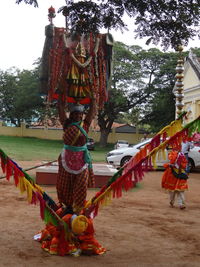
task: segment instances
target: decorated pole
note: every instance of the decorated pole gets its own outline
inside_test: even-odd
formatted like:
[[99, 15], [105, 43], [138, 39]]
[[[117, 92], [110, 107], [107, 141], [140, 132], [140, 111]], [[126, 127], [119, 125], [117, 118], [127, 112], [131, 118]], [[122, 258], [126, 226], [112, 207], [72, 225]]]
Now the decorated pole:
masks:
[[55, 18], [56, 17], [55, 10], [52, 6], [48, 9], [49, 14], [48, 12], [48, 18], [50, 22], [51, 25], [53, 25], [53, 18]]
[[182, 53], [183, 49], [182, 45], [180, 45], [177, 48], [178, 53], [179, 51], [179, 57], [177, 62], [176, 71], [176, 80], [175, 87], [176, 92], [175, 97], [176, 95], [176, 118], [182, 113], [183, 107], [184, 106], [183, 101], [184, 95], [183, 93], [184, 85], [183, 81], [184, 77], [184, 59]]

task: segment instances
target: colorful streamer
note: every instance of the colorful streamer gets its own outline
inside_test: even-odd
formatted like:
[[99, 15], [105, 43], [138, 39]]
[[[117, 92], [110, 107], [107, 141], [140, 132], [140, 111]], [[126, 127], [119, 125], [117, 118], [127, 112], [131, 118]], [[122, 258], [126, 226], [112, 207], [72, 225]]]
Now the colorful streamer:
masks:
[[[156, 167], [155, 160], [159, 152], [163, 153], [167, 146], [174, 148], [180, 148], [181, 142], [185, 140], [195, 132], [200, 132], [200, 115], [199, 117], [182, 128], [180, 122], [181, 118], [173, 122], [168, 126], [164, 128], [154, 137], [150, 143], [146, 145], [124, 166], [117, 172], [114, 175], [105, 186], [103, 186], [99, 192], [97, 192], [95, 196], [87, 202], [82, 212], [82, 213], [92, 217], [97, 216], [99, 208], [109, 204], [113, 198], [118, 198], [122, 196], [123, 189], [127, 191], [135, 186], [137, 182], [141, 181], [144, 177], [144, 173]], [[15, 184], [19, 189], [21, 193], [26, 192], [28, 202], [32, 204], [40, 203], [40, 214], [45, 223], [51, 222], [55, 225], [61, 224], [66, 229], [65, 223], [55, 212], [58, 208], [56, 204], [44, 191], [39, 185], [35, 184], [34, 180], [13, 161], [6, 155], [4, 151], [0, 149], [1, 169], [6, 174], [6, 178], [9, 182], [11, 176], [13, 176]], [[161, 136], [165, 136], [162, 140]]]
[[0, 149], [0, 155], [2, 172], [6, 174], [6, 178], [9, 182], [11, 176], [13, 176], [16, 187], [18, 187], [21, 193], [25, 193], [26, 191], [27, 197], [27, 201], [31, 204], [35, 204], [39, 203], [40, 205], [40, 215], [42, 219], [46, 222], [51, 221], [51, 222], [55, 222], [55, 216], [54, 211], [58, 208], [56, 204], [44, 191], [39, 185], [35, 184], [34, 180], [24, 171], [12, 160], [8, 157], [2, 149]]
[[[98, 212], [100, 206], [107, 204], [108, 195], [113, 197], [113, 198], [122, 196], [123, 189], [127, 191], [135, 186], [135, 184], [142, 180], [144, 176], [144, 172], [151, 170], [156, 167], [156, 157], [160, 152], [163, 153], [167, 146], [168, 147], [180, 149], [181, 143], [194, 133], [195, 131], [199, 131], [200, 127], [200, 115], [198, 118], [188, 124], [184, 127], [182, 127], [181, 122], [182, 117], [180, 117], [175, 121], [168, 126], [164, 128], [152, 139], [150, 143], [146, 145], [124, 166], [109, 180], [108, 184], [101, 189], [93, 198], [86, 203], [84, 210], [84, 212], [90, 213], [93, 217], [97, 216]], [[165, 138], [161, 139], [164, 134]], [[109, 197], [109, 203], [111, 200]]]

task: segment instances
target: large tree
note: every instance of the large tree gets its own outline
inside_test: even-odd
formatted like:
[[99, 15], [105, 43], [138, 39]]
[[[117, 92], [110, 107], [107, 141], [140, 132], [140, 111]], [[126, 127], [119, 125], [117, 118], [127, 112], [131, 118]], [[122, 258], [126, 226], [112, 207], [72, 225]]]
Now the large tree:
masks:
[[[175, 85], [176, 77], [175, 79], [177, 62], [179, 55], [174, 52], [159, 52], [159, 57], [162, 62], [157, 72], [155, 73], [153, 85], [154, 87], [154, 92], [146, 105], [144, 106], [143, 117], [140, 122], [150, 124], [151, 131], [156, 132], [175, 119], [175, 96], [173, 90]], [[182, 56], [187, 56], [188, 52], [184, 52]]]
[[4, 71], [0, 71], [0, 115], [3, 120], [9, 121], [19, 127], [22, 121], [31, 121], [34, 117], [38, 117], [37, 109], [42, 106], [42, 100], [39, 94], [39, 85], [38, 70], [36, 69], [32, 71], [25, 70], [21, 71], [14, 68]]
[[140, 106], [138, 106], [129, 111], [128, 119], [133, 123], [137, 122], [139, 126], [149, 125], [149, 129], [154, 132], [158, 131], [167, 124], [174, 120], [175, 116], [175, 97], [173, 93], [173, 89], [175, 84], [176, 64], [177, 64], [178, 54], [174, 52], [163, 52], [156, 49], [150, 49], [146, 51], [142, 51], [137, 55], [141, 58], [142, 70], [146, 76], [144, 77], [149, 77], [149, 85], [151, 88], [151, 94], [146, 101]]
[[104, 106], [103, 110], [99, 111], [98, 118], [98, 123], [100, 127], [101, 135], [100, 140], [100, 144], [104, 147], [107, 143], [107, 139], [112, 127], [113, 122], [117, 120], [122, 112], [127, 112], [132, 108], [136, 108], [146, 101], [152, 92], [151, 81], [151, 76], [148, 77], [147, 74], [142, 71], [141, 59], [138, 55], [142, 49], [141, 47], [137, 46], [132, 46], [130, 47], [122, 43], [118, 42], [114, 44], [114, 54], [113, 75], [111, 89], [108, 93], [109, 93], [109, 97], [108, 101]]
[[128, 46], [118, 42], [114, 50], [116, 52], [113, 78], [112, 89], [110, 93], [110, 97], [103, 110], [99, 114], [99, 123], [101, 131], [101, 141], [102, 145], [106, 144], [107, 137], [111, 129], [113, 121], [117, 121], [122, 113], [124, 116], [124, 120], [135, 125], [140, 126], [149, 125], [148, 129], [154, 132], [159, 130], [175, 118], [175, 97], [173, 93], [173, 90], [175, 82], [176, 67], [177, 61], [179, 55], [174, 52], [163, 52], [155, 48], [147, 50], [143, 50], [141, 47], [133, 46]]
[[[148, 37], [147, 43], [154, 42], [156, 45], [159, 41], [164, 48], [171, 46], [175, 48], [181, 43], [185, 46], [188, 42], [188, 41], [198, 35], [199, 37], [200, 5], [200, 0], [145, 0], [141, 1], [135, 0], [99, 0], [95, 2], [91, 1], [84, 1], [66, 0], [66, 6], [62, 7], [60, 10], [66, 18], [67, 24], [68, 26], [81, 32], [95, 31], [97, 32], [102, 28], [108, 29], [115, 28], [113, 29], [119, 28], [123, 29], [125, 26], [125, 21], [123, 21], [123, 15], [126, 14], [133, 18], [136, 26], [136, 35], [140, 37]], [[33, 4], [37, 6], [40, 0], [16, 0], [16, 3], [24, 2], [28, 4]]]

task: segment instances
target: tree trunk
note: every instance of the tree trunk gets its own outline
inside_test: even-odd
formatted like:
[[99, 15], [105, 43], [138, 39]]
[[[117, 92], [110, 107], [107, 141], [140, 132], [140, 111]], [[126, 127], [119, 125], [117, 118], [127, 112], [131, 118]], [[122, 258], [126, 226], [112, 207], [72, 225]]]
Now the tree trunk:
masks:
[[100, 147], [106, 147], [109, 133], [111, 131], [108, 131], [104, 129], [105, 130], [101, 130], [100, 139]]

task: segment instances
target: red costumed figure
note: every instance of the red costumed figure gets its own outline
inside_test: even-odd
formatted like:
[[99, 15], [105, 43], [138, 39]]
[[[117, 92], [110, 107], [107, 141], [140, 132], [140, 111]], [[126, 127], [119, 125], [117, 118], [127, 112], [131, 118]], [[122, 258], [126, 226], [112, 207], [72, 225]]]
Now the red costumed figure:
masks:
[[[63, 209], [61, 208], [56, 211], [56, 212], [62, 219], [59, 226], [55, 226], [51, 223], [47, 224], [44, 230], [41, 231], [37, 240], [41, 243], [41, 247], [46, 251], [50, 253], [50, 254], [63, 256], [65, 255], [80, 256], [81, 254], [94, 255], [98, 255], [106, 253], [106, 249], [102, 247], [94, 237], [94, 233], [93, 220], [88, 218], [85, 215], [67, 214], [62, 217]], [[65, 226], [61, 223], [63, 222], [67, 225]]]
[[184, 191], [188, 189], [188, 185], [187, 182], [188, 176], [185, 170], [187, 165], [187, 160], [183, 153], [174, 150], [170, 152], [168, 156], [169, 160], [169, 164], [165, 164], [164, 166], [166, 169], [163, 175], [162, 180], [162, 188], [163, 188], [169, 191], [170, 201], [170, 207], [174, 207], [175, 198], [177, 195], [178, 206], [179, 204], [180, 209], [185, 209], [185, 200]]

